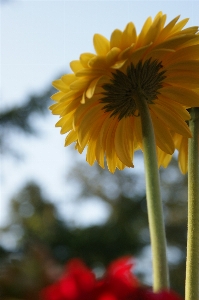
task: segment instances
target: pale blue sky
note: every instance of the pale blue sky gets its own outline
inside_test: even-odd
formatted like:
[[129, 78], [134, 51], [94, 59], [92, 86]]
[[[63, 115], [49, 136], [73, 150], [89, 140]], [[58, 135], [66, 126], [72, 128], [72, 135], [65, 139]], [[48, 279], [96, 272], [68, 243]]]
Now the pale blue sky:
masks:
[[150, 14], [153, 18], [157, 12], [161, 10], [168, 15], [168, 21], [180, 14], [181, 18], [190, 17], [189, 25], [194, 25], [199, 23], [198, 16], [199, 1], [119, 1], [65, 1], [61, 0], [51, 1], [47, 0], [37, 1], [26, 0], [22, 1], [12, 0], [1, 6], [1, 46], [2, 50], [1, 59], [1, 107], [8, 107], [14, 103], [18, 104], [30, 93], [44, 89], [59, 72], [69, 72], [69, 61], [79, 58], [80, 52], [93, 52], [92, 38], [94, 33], [98, 32], [109, 38], [112, 31], [116, 28], [123, 29], [129, 21], [133, 21], [139, 32], [144, 21]]
[[[148, 16], [154, 17], [160, 10], [167, 14], [167, 22], [179, 15], [183, 18], [191, 18], [187, 26], [199, 25], [199, 0], [189, 1], [149, 1], [117, 1], [113, 0], [105, 1], [68, 1], [60, 0], [52, 1], [46, 0], [40, 1], [18, 0], [10, 0], [1, 5], [1, 49], [0, 108], [5, 109], [22, 103], [30, 93], [37, 94], [46, 89], [61, 72], [69, 72], [69, 61], [77, 59], [82, 52], [93, 52], [92, 38], [94, 33], [100, 33], [109, 38], [112, 31], [116, 28], [123, 29], [129, 21], [133, 21], [136, 26], [138, 32]], [[0, 211], [0, 225], [6, 221], [7, 202], [11, 195], [24, 185], [26, 180], [34, 179], [41, 183], [48, 195], [63, 200], [66, 196], [66, 188], [64, 184], [64, 174], [69, 167], [71, 158], [68, 150], [63, 147], [64, 141], [64, 136], [60, 136], [59, 129], [54, 128], [57, 117], [51, 116], [49, 111], [49, 117], [43, 121], [37, 122], [36, 127], [42, 129], [42, 139], [29, 138], [28, 142], [22, 135], [13, 138], [16, 148], [26, 153], [26, 160], [19, 163], [10, 158], [2, 159], [2, 168], [1, 183], [2, 187]]]

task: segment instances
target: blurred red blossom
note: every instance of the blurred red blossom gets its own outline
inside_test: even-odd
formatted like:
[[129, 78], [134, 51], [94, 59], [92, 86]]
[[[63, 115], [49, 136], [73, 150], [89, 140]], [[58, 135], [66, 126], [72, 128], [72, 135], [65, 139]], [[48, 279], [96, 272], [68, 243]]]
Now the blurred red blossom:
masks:
[[105, 274], [101, 279], [97, 279], [92, 271], [79, 259], [71, 259], [66, 266], [64, 273], [60, 279], [52, 285], [48, 286], [41, 291], [40, 296], [40, 300], [182, 300], [178, 295], [171, 291], [162, 291], [158, 293], [153, 293], [150, 289], [143, 287], [139, 284], [138, 279], [133, 275], [132, 270], [134, 263], [131, 257], [123, 257], [112, 262], [107, 269]]

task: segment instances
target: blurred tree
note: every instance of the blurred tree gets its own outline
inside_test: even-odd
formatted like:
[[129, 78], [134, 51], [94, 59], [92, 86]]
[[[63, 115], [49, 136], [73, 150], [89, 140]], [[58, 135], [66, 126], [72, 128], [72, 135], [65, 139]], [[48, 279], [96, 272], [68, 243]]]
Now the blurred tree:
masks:
[[[6, 228], [1, 229], [1, 233], [12, 235], [17, 239], [17, 246], [14, 253], [8, 253], [6, 261], [4, 258], [4, 266], [5, 274], [0, 274], [0, 287], [2, 284], [3, 295], [13, 295], [23, 297], [32, 290], [36, 291], [43, 285], [52, 281], [58, 274], [59, 266], [72, 257], [80, 257], [90, 266], [95, 267], [105, 265], [115, 258], [125, 254], [134, 254], [145, 244], [140, 240], [138, 229], [132, 227], [132, 218], [127, 217], [127, 221], [123, 224], [118, 222], [118, 218], [125, 219], [126, 210], [129, 208], [131, 212], [139, 224], [146, 227], [147, 223], [146, 212], [141, 209], [142, 203], [136, 200], [134, 204], [130, 199], [124, 198], [120, 206], [121, 212], [117, 218], [113, 217], [106, 224], [99, 226], [93, 226], [86, 228], [73, 228], [59, 219], [54, 205], [44, 199], [38, 186], [32, 183], [30, 183], [12, 199], [11, 222]], [[56, 274], [52, 275], [49, 268]], [[128, 202], [131, 201], [130, 208]]]
[[37, 115], [50, 113], [48, 109], [50, 102], [50, 97], [54, 92], [54, 88], [50, 88], [41, 95], [36, 96], [34, 95], [30, 96], [28, 100], [23, 105], [14, 107], [10, 109], [0, 112], [0, 146], [2, 154], [7, 154], [9, 153], [18, 157], [19, 156], [14, 149], [10, 147], [10, 139], [8, 138], [11, 134], [22, 133], [29, 135], [38, 134], [33, 122], [32, 121], [32, 116]]
[[52, 89], [50, 89], [42, 96], [30, 96], [29, 100], [24, 104], [19, 107], [14, 107], [4, 112], [1, 112], [0, 117], [0, 124], [4, 130], [5, 126], [9, 129], [13, 130], [19, 129], [26, 133], [30, 134], [35, 133], [35, 130], [30, 121], [30, 115], [33, 113], [38, 113], [38, 114], [47, 112], [47, 106], [49, 102], [50, 96], [51, 94], [52, 96]]
[[[58, 242], [62, 244], [62, 237], [64, 235], [66, 239], [68, 231], [63, 222], [57, 218], [55, 206], [44, 198], [39, 187], [33, 183], [29, 183], [26, 187], [17, 194], [12, 200], [11, 205], [10, 224], [6, 227], [1, 229], [0, 233], [5, 236], [9, 234], [9, 237], [15, 238], [16, 242], [17, 242], [16, 247], [5, 254], [0, 258], [2, 267], [0, 271], [0, 299], [5, 299], [2, 297], [18, 297], [24, 299], [37, 299], [38, 297], [37, 293], [44, 285], [53, 281], [59, 276], [62, 270], [61, 265], [52, 257], [53, 250], [51, 246], [54, 242], [56, 245], [57, 235], [59, 236]], [[67, 258], [65, 254], [64, 260]]]
[[[13, 270], [23, 274], [20, 278], [24, 288], [28, 277], [30, 291], [30, 281], [36, 292], [40, 286], [52, 281], [61, 271], [60, 266], [72, 257], [82, 258], [89, 266], [96, 268], [104, 266], [117, 257], [128, 254], [139, 257], [142, 249], [150, 244], [147, 216], [147, 211], [142, 179], [140, 175], [128, 170], [117, 172], [113, 175], [95, 165], [91, 167], [80, 161], [71, 171], [67, 179], [67, 184], [73, 184], [79, 193], [75, 201], [80, 202], [94, 198], [107, 203], [110, 208], [110, 216], [105, 224], [83, 228], [72, 227], [67, 221], [61, 221], [54, 205], [44, 198], [39, 187], [32, 183], [28, 184], [12, 201], [11, 224], [3, 231], [14, 235], [18, 232], [18, 246], [20, 258], [15, 255], [15, 264], [11, 263], [5, 269]], [[172, 288], [183, 295], [185, 260], [186, 238], [186, 177], [179, 174], [176, 160], [174, 159], [169, 168], [161, 170], [161, 176], [168, 245], [171, 250], [171, 268]], [[140, 270], [140, 277], [144, 276], [146, 270]], [[24, 289], [18, 295], [25, 297]], [[22, 280], [24, 275], [26, 277], [26, 281]]]

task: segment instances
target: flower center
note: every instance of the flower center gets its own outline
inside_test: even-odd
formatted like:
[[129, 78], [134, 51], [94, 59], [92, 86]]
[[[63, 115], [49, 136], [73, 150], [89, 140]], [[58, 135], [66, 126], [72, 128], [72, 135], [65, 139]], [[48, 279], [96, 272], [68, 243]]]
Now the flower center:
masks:
[[102, 93], [106, 96], [99, 101], [105, 104], [103, 108], [106, 112], [112, 112], [110, 116], [117, 116], [120, 121], [124, 117], [140, 115], [136, 103], [135, 99], [138, 93], [142, 93], [146, 101], [151, 104], [156, 99], [159, 92], [158, 91], [162, 86], [162, 81], [166, 78], [165, 73], [167, 71], [160, 71], [163, 67], [161, 63], [156, 60], [151, 62], [151, 58], [142, 63], [140, 60], [135, 67], [132, 63], [127, 67], [126, 74], [119, 70], [112, 74], [113, 77], [109, 83], [103, 85], [104, 92]]

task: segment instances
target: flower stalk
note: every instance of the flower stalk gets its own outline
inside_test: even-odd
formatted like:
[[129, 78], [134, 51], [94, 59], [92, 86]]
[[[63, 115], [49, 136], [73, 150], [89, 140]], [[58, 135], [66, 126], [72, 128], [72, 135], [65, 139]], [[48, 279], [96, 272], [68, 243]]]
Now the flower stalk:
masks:
[[185, 300], [199, 300], [199, 108], [190, 108], [191, 119], [189, 122], [189, 126], [193, 137], [189, 139], [188, 144], [188, 227], [187, 250], [186, 275]]
[[144, 162], [145, 168], [146, 187], [146, 191], [148, 214], [150, 235], [151, 241], [152, 253], [153, 275], [153, 288], [154, 292], [169, 288], [169, 278], [167, 261], [166, 252], [166, 240], [164, 223], [163, 218], [163, 212], [161, 200], [159, 178], [158, 166], [157, 159], [155, 138], [152, 121], [147, 103], [143, 94], [140, 89], [137, 94], [136, 101], [137, 106], [139, 110], [142, 125], [143, 145]]

